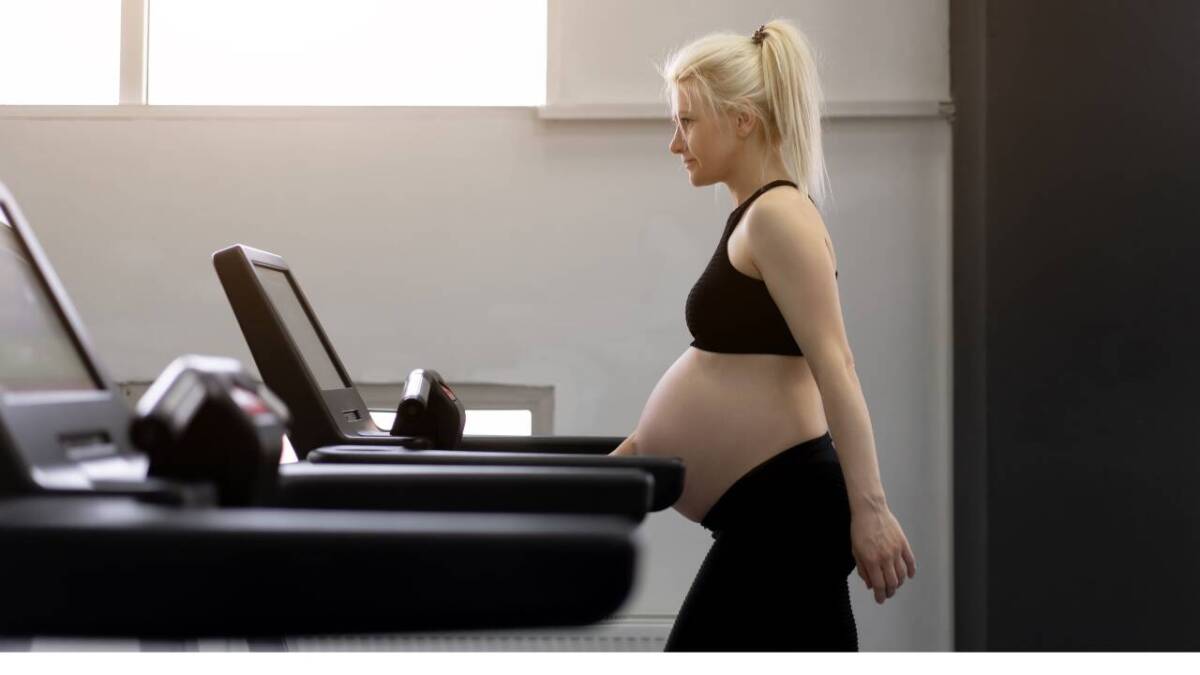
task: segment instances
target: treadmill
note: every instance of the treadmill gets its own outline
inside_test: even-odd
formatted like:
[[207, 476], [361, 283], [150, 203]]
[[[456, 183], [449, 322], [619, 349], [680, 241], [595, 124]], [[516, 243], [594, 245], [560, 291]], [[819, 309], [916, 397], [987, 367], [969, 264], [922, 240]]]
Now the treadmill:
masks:
[[454, 448], [433, 449], [429, 437], [395, 435], [377, 426], [287, 262], [275, 254], [239, 244], [214, 252], [212, 262], [264, 382], [284, 400], [293, 413], [289, 437], [298, 457], [313, 463], [417, 464], [615, 468], [636, 468], [654, 477], [651, 510], [663, 510], [673, 505], [683, 491], [684, 465], [679, 458], [608, 456], [624, 439], [614, 437], [548, 436], [467, 436]]
[[[217, 505], [204, 485], [148, 476], [147, 456], [130, 446], [130, 410], [98, 362], [78, 316], [10, 193], [0, 184], [0, 579], [7, 581], [0, 607], [0, 636], [246, 637], [361, 632], [498, 628], [592, 623], [611, 614], [630, 594], [635, 558], [630, 519], [613, 515], [434, 512], [432, 499], [419, 510], [341, 510], [255, 505], [234, 508]], [[445, 511], [454, 509], [455, 491], [435, 495]], [[340, 474], [334, 479], [352, 488], [355, 483]], [[476, 475], [471, 484], [488, 482]]]

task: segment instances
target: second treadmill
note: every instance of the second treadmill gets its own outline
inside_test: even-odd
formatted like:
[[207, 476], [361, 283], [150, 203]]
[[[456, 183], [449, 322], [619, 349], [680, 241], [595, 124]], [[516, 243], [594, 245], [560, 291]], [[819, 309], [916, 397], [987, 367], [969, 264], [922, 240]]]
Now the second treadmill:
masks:
[[298, 456], [319, 463], [413, 464], [619, 468], [637, 468], [653, 477], [652, 511], [671, 507], [683, 491], [684, 465], [679, 458], [607, 456], [623, 439], [614, 437], [546, 436], [534, 437], [466, 436], [457, 448], [434, 449], [429, 438], [418, 436], [395, 436], [376, 425], [286, 261], [281, 256], [242, 245], [234, 245], [213, 253], [214, 267], [265, 383], [285, 401], [293, 414], [289, 437]]

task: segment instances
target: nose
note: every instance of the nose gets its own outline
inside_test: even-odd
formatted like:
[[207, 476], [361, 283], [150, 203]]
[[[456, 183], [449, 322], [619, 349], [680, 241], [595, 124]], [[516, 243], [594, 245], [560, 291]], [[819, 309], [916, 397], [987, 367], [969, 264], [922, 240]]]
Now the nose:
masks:
[[669, 151], [674, 154], [682, 154], [685, 147], [679, 127], [676, 125], [669, 147]]

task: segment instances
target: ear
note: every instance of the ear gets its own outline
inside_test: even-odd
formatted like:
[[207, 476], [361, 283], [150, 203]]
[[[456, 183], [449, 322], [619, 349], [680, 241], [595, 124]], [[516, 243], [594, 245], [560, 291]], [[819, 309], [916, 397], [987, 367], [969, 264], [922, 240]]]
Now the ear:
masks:
[[741, 139], [746, 139], [754, 132], [757, 126], [757, 118], [747, 111], [742, 110], [736, 113], [734, 118], [736, 135]]

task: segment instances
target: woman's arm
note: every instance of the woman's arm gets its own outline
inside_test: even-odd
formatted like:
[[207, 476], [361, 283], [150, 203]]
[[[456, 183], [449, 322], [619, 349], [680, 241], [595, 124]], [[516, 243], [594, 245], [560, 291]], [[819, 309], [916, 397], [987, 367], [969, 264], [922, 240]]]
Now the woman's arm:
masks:
[[819, 389], [830, 430], [842, 468], [853, 514], [882, 511], [888, 508], [879, 470], [871, 422], [859, 379], [852, 362], [826, 361], [809, 361]]
[[797, 198], [795, 204], [779, 201], [757, 202], [747, 216], [747, 240], [754, 263], [762, 274], [769, 293], [780, 310], [805, 357], [820, 391], [830, 429], [845, 476], [854, 511], [887, 508], [877, 463], [871, 424], [844, 326], [833, 260], [825, 243], [825, 228], [814, 206]]
[[762, 273], [766, 286], [809, 364], [820, 393], [850, 499], [852, 548], [860, 576], [874, 592], [878, 604], [893, 595], [904, 579], [915, 575], [915, 560], [904, 533], [888, 507], [881, 482], [870, 419], [845, 331], [832, 257], [825, 244], [825, 229], [817, 211], [805, 200], [788, 208], [786, 204], [759, 200], [747, 215], [747, 238], [754, 263]]

